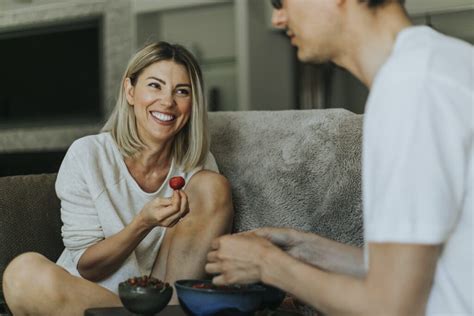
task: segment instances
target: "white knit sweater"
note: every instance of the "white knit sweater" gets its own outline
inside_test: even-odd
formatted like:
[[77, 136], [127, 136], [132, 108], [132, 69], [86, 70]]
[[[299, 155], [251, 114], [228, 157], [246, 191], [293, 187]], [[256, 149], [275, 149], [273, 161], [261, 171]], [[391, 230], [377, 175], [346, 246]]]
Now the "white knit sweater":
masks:
[[[172, 196], [172, 190], [168, 185], [168, 180], [174, 176], [183, 176], [187, 183], [194, 174], [203, 168], [198, 168], [186, 173], [178, 166], [173, 161], [166, 179], [159, 189], [153, 193], [144, 192], [135, 181], [129, 172], [115, 142], [109, 133], [102, 133], [97, 135], [84, 137], [74, 142], [69, 149], [61, 165], [56, 182], [56, 193], [61, 201], [62, 235], [65, 249], [56, 263], [74, 275], [80, 276], [77, 270], [77, 263], [86, 249], [104, 239], [121, 231], [141, 210], [147, 202], [157, 197], [168, 197]], [[150, 273], [158, 251], [164, 236], [166, 229], [158, 226], [148, 234], [115, 273], [98, 283], [116, 293], [118, 289], [118, 283], [130, 277]], [[204, 168], [218, 172], [216, 162], [210, 153]]]

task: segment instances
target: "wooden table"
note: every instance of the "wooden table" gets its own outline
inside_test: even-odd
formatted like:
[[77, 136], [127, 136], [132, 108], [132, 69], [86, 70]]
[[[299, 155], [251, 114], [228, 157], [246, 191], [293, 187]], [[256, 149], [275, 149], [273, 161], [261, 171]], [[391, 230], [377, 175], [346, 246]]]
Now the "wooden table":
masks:
[[[109, 307], [107, 308], [94, 308], [88, 309], [84, 312], [84, 316], [130, 316], [137, 315], [130, 312], [123, 307]], [[167, 305], [161, 312], [155, 315], [166, 316], [186, 316], [185, 312], [184, 312], [179, 305]]]
[[[132, 316], [137, 315], [130, 312], [123, 307], [110, 307], [106, 308], [93, 308], [85, 310], [84, 316]], [[161, 312], [155, 315], [164, 316], [186, 316], [186, 315], [182, 308], [178, 305], [167, 305]], [[286, 311], [282, 310], [277, 310], [275, 311], [271, 311], [257, 312], [257, 316], [301, 316], [300, 314], [293, 312]]]

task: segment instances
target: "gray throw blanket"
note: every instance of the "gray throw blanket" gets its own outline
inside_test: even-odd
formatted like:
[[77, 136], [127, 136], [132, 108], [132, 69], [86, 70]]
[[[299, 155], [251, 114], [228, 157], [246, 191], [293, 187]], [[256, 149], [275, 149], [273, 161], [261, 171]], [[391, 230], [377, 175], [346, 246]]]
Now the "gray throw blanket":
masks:
[[234, 231], [238, 232], [264, 226], [291, 227], [316, 233], [338, 241], [360, 246], [363, 241], [362, 231], [361, 172], [361, 142], [362, 116], [340, 109], [291, 111], [219, 112], [209, 114], [212, 141], [211, 150], [215, 157], [221, 171], [231, 182], [235, 210]]

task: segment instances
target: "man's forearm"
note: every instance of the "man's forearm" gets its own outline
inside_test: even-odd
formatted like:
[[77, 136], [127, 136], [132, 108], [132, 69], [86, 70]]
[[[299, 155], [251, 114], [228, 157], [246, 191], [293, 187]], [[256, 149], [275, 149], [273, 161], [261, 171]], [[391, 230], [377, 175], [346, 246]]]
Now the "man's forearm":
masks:
[[363, 315], [366, 303], [367, 294], [365, 290], [364, 280], [349, 276], [341, 275], [324, 271], [304, 263], [284, 254], [276, 252], [273, 252], [266, 257], [267, 262], [262, 274], [262, 282], [276, 286], [292, 294], [302, 301], [312, 305], [320, 311], [326, 314], [346, 314]]
[[314, 234], [304, 233], [303, 240], [293, 255], [299, 259], [307, 263], [315, 266], [327, 271], [352, 275], [352, 276], [361, 277], [365, 275], [365, 270], [363, 256], [363, 252], [361, 248], [340, 243]]

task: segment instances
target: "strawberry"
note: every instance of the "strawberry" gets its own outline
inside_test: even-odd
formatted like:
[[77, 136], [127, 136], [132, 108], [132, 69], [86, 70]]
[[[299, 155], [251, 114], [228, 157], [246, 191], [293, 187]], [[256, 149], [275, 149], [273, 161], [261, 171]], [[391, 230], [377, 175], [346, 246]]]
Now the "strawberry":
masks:
[[183, 177], [179, 176], [175, 177], [172, 177], [169, 181], [169, 186], [174, 190], [180, 190], [183, 186], [184, 188], [185, 183], [185, 179]]

